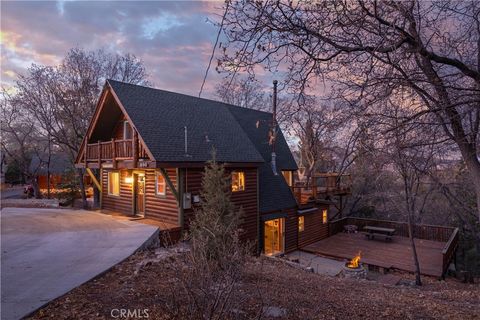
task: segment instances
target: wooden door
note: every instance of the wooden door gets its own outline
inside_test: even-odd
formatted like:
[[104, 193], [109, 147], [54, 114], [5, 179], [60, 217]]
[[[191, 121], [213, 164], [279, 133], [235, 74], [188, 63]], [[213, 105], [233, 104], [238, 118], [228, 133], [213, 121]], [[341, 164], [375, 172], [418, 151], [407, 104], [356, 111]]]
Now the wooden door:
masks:
[[145, 176], [141, 174], [135, 174], [135, 180], [136, 178], [134, 191], [135, 201], [135, 215], [145, 216]]

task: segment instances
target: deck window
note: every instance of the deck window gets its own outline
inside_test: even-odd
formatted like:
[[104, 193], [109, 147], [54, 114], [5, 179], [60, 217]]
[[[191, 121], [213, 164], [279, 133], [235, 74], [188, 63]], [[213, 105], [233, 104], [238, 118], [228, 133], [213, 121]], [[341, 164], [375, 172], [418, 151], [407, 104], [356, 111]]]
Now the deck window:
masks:
[[322, 223], [325, 224], [328, 222], [328, 212], [325, 208], [322, 212]]
[[288, 185], [288, 186], [292, 187], [293, 185], [293, 172], [291, 171], [282, 171], [282, 173]]
[[123, 124], [123, 138], [126, 139], [132, 139], [132, 129], [128, 121], [124, 121]]
[[156, 175], [156, 194], [159, 195], [165, 196], [166, 194], [166, 182], [164, 176], [159, 172], [157, 172]]
[[120, 183], [119, 172], [117, 171], [111, 171], [113, 172], [108, 172], [108, 194], [110, 195], [119, 196], [120, 194]]
[[305, 221], [304, 216], [299, 216], [298, 219], [298, 230], [299, 232], [303, 232], [305, 229]]
[[231, 183], [232, 192], [244, 191], [245, 189], [245, 176], [243, 171], [233, 171], [231, 177], [232, 175], [232, 185]]

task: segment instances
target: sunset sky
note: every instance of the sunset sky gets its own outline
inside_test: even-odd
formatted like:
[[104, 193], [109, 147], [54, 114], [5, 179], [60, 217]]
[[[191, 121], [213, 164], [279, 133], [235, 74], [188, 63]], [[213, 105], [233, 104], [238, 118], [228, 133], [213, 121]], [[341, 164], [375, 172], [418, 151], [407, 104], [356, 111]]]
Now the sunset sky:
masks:
[[[166, 2], [162, 1], [134, 2], [118, 1], [112, 2], [94, 1], [37, 1], [33, 2], [19, 1], [1, 2], [1, 85], [11, 85], [18, 73], [23, 73], [32, 63], [48, 65], [58, 64], [69, 48], [76, 47], [92, 50], [103, 48], [112, 52], [131, 53], [143, 60], [150, 75], [150, 80], [155, 87], [194, 95], [198, 94], [216, 36], [217, 30], [212, 21], [218, 21], [222, 11], [223, 2], [182, 2], [178, 1]], [[212, 67], [209, 75], [206, 88], [206, 96], [211, 96], [213, 87], [221, 78]]]

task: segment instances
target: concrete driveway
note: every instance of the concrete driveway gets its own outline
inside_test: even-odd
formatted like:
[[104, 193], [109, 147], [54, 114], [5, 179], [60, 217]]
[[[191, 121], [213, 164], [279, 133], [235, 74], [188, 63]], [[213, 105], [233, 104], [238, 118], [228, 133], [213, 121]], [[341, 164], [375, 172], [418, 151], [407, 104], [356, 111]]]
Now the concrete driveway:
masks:
[[1, 212], [1, 319], [20, 319], [43, 305], [98, 275], [128, 257], [140, 247], [149, 243], [157, 236], [157, 227], [126, 220], [119, 220], [104, 214], [82, 210], [15, 208], [3, 208]]

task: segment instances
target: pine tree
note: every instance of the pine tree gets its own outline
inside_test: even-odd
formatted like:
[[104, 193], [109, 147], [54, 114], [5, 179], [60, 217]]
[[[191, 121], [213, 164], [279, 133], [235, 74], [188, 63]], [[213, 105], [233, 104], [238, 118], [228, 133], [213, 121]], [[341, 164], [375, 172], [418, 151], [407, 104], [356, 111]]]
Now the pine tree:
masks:
[[230, 180], [226, 174], [224, 166], [216, 162], [215, 151], [212, 154], [213, 158], [205, 168], [202, 182], [201, 203], [200, 209], [196, 210], [194, 219], [191, 223], [190, 228], [190, 236], [193, 254], [196, 260], [206, 262], [213, 263], [224, 269], [226, 263], [234, 262], [242, 257], [245, 251], [239, 241], [240, 226], [242, 210], [235, 207], [231, 200], [231, 187]]

